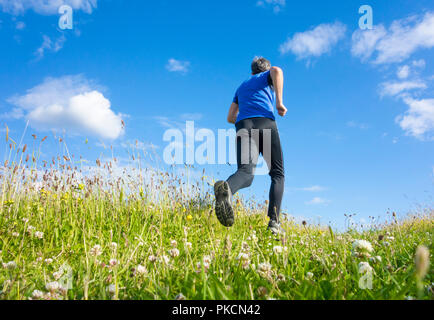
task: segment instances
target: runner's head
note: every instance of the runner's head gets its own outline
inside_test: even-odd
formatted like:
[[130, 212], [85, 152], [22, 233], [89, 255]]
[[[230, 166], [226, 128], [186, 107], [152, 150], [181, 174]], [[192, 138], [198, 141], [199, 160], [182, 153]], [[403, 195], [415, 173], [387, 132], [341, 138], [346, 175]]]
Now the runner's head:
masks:
[[261, 73], [267, 71], [271, 68], [271, 64], [270, 61], [263, 57], [255, 57], [251, 65], [252, 73], [253, 75]]

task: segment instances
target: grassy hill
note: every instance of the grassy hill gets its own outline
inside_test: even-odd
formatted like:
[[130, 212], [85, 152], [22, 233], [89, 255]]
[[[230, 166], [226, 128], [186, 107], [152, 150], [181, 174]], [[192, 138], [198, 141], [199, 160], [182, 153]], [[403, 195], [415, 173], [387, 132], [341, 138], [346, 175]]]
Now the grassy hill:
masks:
[[[0, 254], [0, 299], [433, 299], [433, 274], [428, 264], [433, 262], [426, 250], [432, 251], [433, 223], [433, 211], [429, 210], [403, 220], [393, 220], [365, 231], [349, 230], [343, 233], [333, 232], [332, 228], [282, 221], [287, 236], [274, 237], [267, 230], [266, 205], [247, 205], [239, 199], [235, 199], [236, 221], [234, 228], [226, 229], [219, 224], [213, 212], [210, 189], [205, 176], [190, 185], [175, 173], [119, 168], [114, 159], [103, 164], [98, 160], [92, 172], [75, 167], [72, 160], [65, 156], [36, 167], [34, 156], [27, 158], [22, 150], [18, 150], [18, 157], [4, 164], [1, 171]], [[415, 262], [415, 256], [418, 246], [419, 252]]]

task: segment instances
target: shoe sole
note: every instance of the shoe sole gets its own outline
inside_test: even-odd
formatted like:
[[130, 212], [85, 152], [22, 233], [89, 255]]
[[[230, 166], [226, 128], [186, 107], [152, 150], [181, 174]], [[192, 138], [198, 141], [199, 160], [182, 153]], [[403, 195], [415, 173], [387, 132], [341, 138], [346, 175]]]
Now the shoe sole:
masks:
[[230, 199], [231, 195], [230, 187], [226, 181], [220, 181], [215, 184], [214, 189], [216, 199], [215, 210], [216, 215], [219, 221], [223, 226], [228, 227], [233, 226], [234, 222], [234, 214]]

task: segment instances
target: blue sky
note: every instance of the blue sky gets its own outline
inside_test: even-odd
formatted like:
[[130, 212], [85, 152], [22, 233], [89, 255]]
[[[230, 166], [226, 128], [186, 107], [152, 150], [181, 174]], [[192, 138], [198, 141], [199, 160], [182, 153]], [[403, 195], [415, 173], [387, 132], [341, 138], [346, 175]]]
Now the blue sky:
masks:
[[[47, 159], [60, 150], [53, 138], [53, 133], [67, 137], [69, 151], [88, 159], [111, 154], [101, 145], [112, 146], [119, 157], [126, 156], [126, 146], [139, 139], [144, 149], [153, 144], [160, 157], [167, 143], [163, 141], [163, 132], [171, 127], [181, 127], [186, 120], [195, 120], [196, 126], [214, 130], [232, 127], [226, 123], [227, 112], [237, 86], [249, 76], [250, 62], [255, 55], [265, 56], [285, 71], [284, 101], [289, 111], [287, 117], [278, 119], [286, 166], [286, 188], [283, 210], [299, 218], [342, 226], [345, 213], [355, 213], [358, 220], [374, 216], [384, 217], [388, 209], [404, 214], [420, 205], [429, 206], [433, 204], [434, 132], [434, 5], [431, 0], [386, 2], [382, 1], [301, 1], [297, 3], [282, 0], [246, 1], [138, 1], [102, 0], [54, 1], [0, 0], [0, 109], [2, 128], [7, 124], [13, 137], [19, 139], [28, 120], [29, 128], [23, 142], [31, 142], [31, 133], [50, 137], [44, 147]], [[363, 3], [373, 7], [374, 30], [360, 30], [358, 9]], [[73, 6], [73, 30], [60, 30], [58, 8], [63, 3]], [[242, 194], [263, 199], [268, 193], [268, 176], [258, 176], [252, 188]], [[195, 166], [198, 171], [204, 169], [218, 179], [226, 179], [236, 168], [227, 166]]]

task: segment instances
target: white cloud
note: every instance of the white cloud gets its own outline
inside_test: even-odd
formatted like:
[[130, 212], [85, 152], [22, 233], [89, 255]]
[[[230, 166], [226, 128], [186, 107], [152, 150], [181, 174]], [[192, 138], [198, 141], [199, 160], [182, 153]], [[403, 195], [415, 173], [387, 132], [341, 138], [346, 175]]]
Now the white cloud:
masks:
[[19, 30], [23, 30], [26, 26], [26, 24], [24, 22], [20, 21], [19, 20], [16, 24], [16, 29]]
[[298, 188], [297, 190], [309, 192], [320, 192], [326, 190], [326, 188], [318, 185], [315, 185], [310, 187]]
[[395, 96], [400, 94], [406, 92], [417, 89], [426, 89], [427, 85], [423, 82], [419, 80], [414, 80], [416, 81], [393, 82], [385, 82], [381, 84], [380, 85], [380, 94], [382, 97], [385, 96]]
[[8, 102], [15, 106], [15, 111], [21, 109], [25, 118], [29, 120], [31, 126], [38, 130], [44, 130], [65, 131], [70, 134], [77, 135], [85, 135], [89, 134], [108, 139], [115, 139], [122, 135], [124, 131], [120, 114], [115, 114], [111, 109], [111, 103], [103, 94], [93, 87], [91, 83], [79, 74], [78, 76], [66, 76], [59, 78], [47, 78], [40, 84], [31, 89], [27, 90], [26, 94], [8, 99]]
[[355, 122], [356, 121], [349, 121], [345, 124], [349, 127], [352, 128], [364, 129], [368, 129], [370, 127], [367, 124]]
[[346, 30], [346, 26], [339, 22], [332, 24], [323, 24], [319, 25], [313, 29], [305, 32], [296, 33], [292, 38], [288, 38], [287, 41], [280, 46], [280, 52], [283, 54], [290, 52], [297, 56], [297, 59], [301, 59], [320, 56], [331, 51], [333, 46], [334, 46], [344, 37]]
[[430, 132], [434, 131], [434, 99], [427, 99], [417, 100], [410, 98], [405, 98], [404, 101], [409, 107], [409, 108], [405, 114], [398, 117], [396, 120], [404, 131], [406, 131], [407, 135], [410, 135], [420, 139], [425, 139], [424, 135]]
[[41, 45], [34, 53], [36, 55], [37, 59], [40, 59], [44, 57], [46, 51], [56, 52], [60, 51], [63, 47], [66, 40], [65, 36], [63, 35], [58, 38], [54, 41], [53, 42], [49, 36], [43, 35], [43, 42]]
[[424, 59], [419, 59], [421, 60], [415, 60], [412, 62], [413, 66], [419, 68], [424, 69], [426, 65], [426, 63]]
[[166, 69], [171, 72], [175, 72], [186, 73], [189, 71], [190, 63], [189, 61], [182, 61], [171, 58], [170, 60], [169, 58], [167, 65], [166, 64]]
[[378, 25], [372, 30], [358, 30], [354, 32], [352, 38], [353, 42], [352, 47], [352, 54], [364, 60], [370, 59], [374, 64], [382, 64], [402, 62], [408, 58], [416, 51], [420, 49], [434, 47], [434, 13], [429, 12], [422, 16], [413, 16], [407, 19], [397, 20], [392, 23], [388, 30], [382, 25]]
[[262, 7], [270, 7], [270, 5], [273, 9], [273, 12], [277, 14], [278, 13], [286, 6], [286, 0], [258, 0], [256, 4], [257, 6]]
[[410, 67], [408, 65], [404, 65], [404, 66], [399, 67], [397, 71], [397, 77], [400, 79], [407, 79], [409, 77], [410, 73]]
[[331, 201], [323, 198], [318, 197], [314, 197], [313, 199], [307, 202], [306, 203], [306, 204], [311, 205], [318, 205], [331, 203], [329, 202]]
[[90, 14], [92, 13], [93, 9], [97, 7], [97, 0], [0, 0], [0, 7], [3, 12], [9, 13], [14, 15], [18, 15], [23, 14], [28, 10], [32, 10], [39, 14], [49, 15], [58, 14], [58, 10], [60, 6], [65, 4], [71, 6], [75, 10], [80, 10]]

